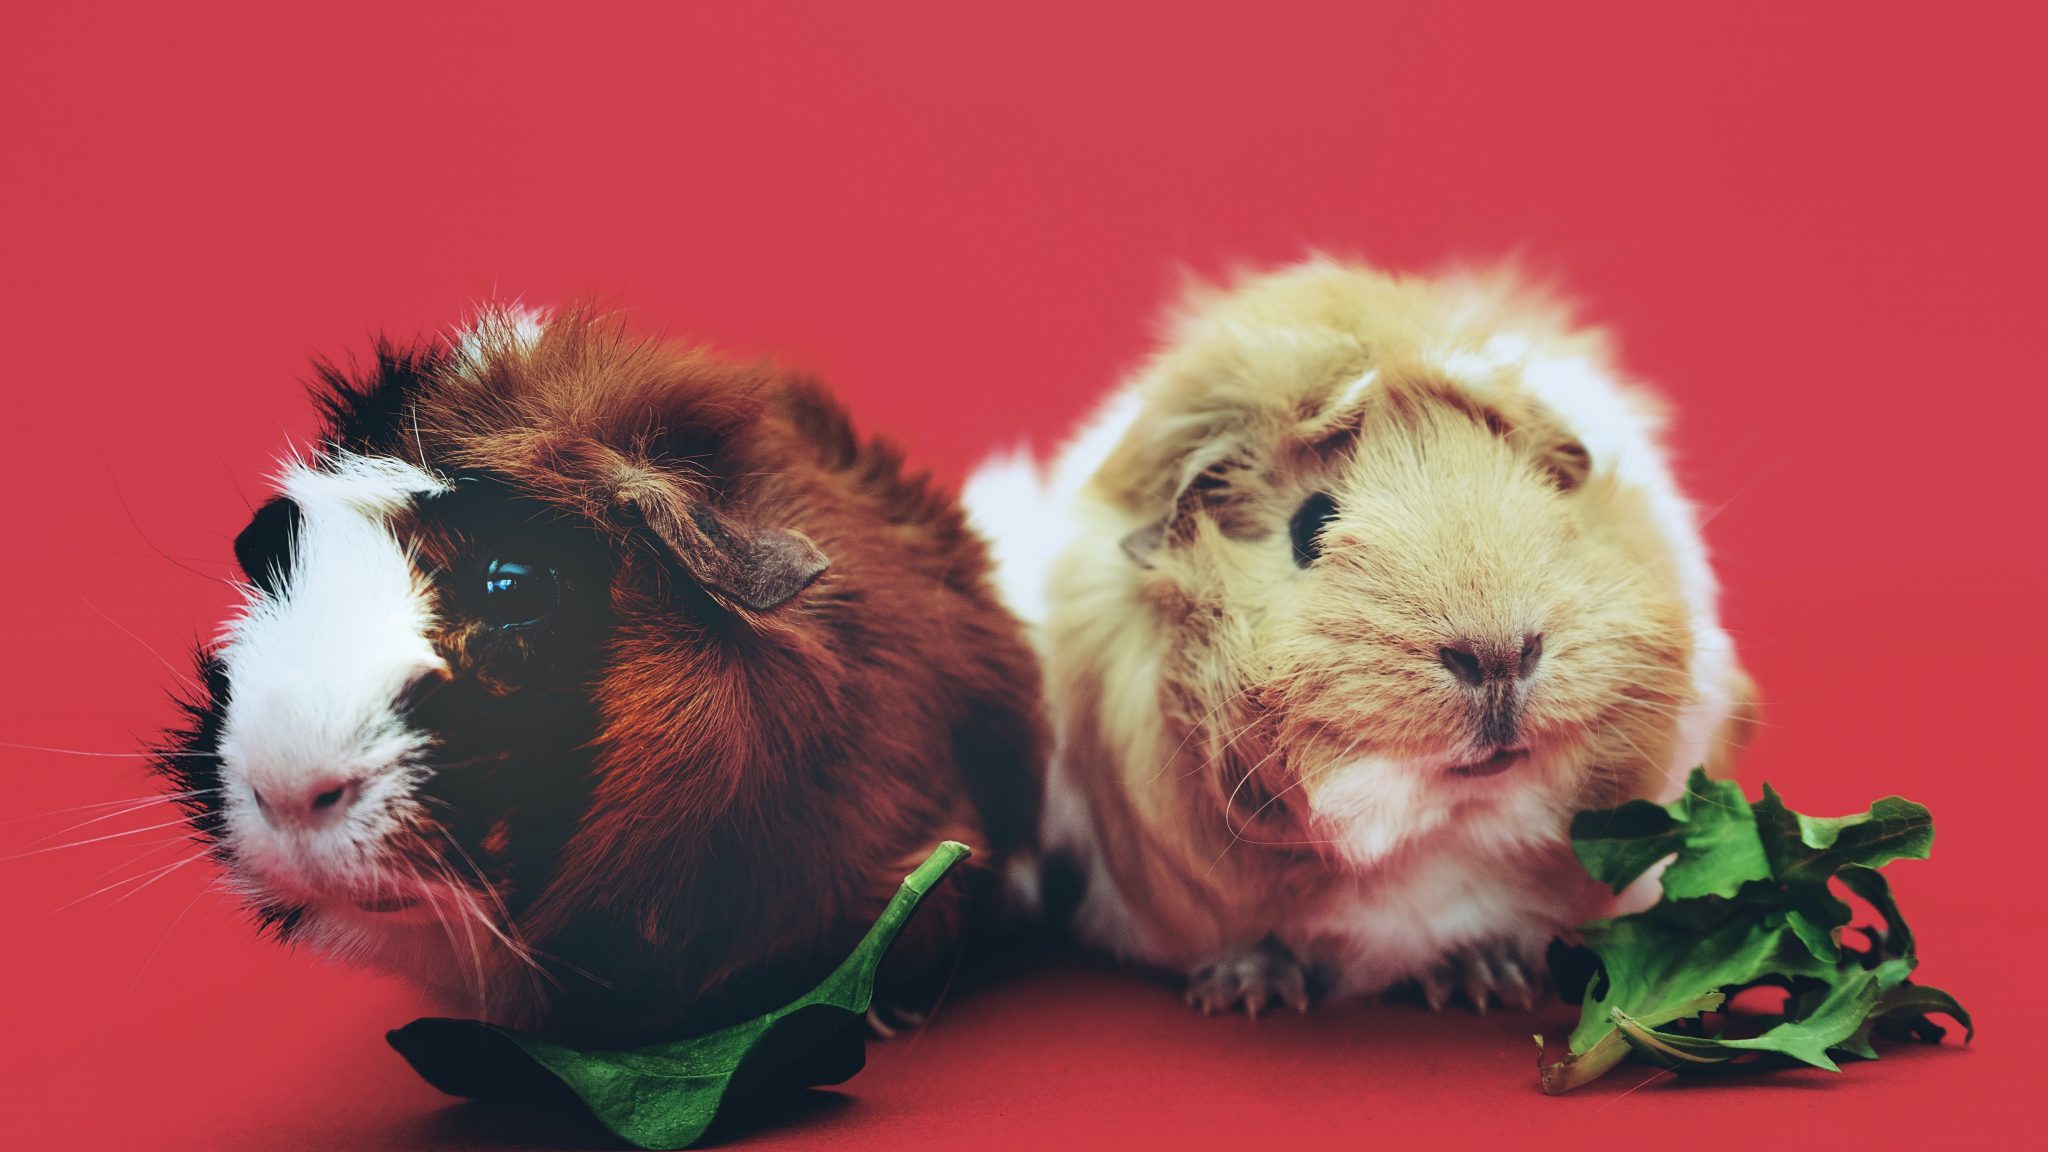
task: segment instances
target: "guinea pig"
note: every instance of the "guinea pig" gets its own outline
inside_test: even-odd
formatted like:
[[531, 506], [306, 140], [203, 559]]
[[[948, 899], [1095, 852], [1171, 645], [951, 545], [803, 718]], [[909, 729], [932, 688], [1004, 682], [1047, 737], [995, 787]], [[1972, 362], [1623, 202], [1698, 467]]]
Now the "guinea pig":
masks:
[[1533, 1004], [1551, 939], [1614, 905], [1573, 861], [1567, 829], [1576, 810], [1675, 794], [1693, 764], [1725, 772], [1750, 731], [1751, 690], [1717, 617], [1717, 592], [1693, 508], [1677, 489], [1660, 443], [1661, 405], [1616, 375], [1601, 337], [1506, 272], [1408, 279], [1322, 258], [1222, 290], [1196, 288], [1155, 356], [1040, 477], [1026, 461], [987, 465], [967, 489], [976, 523], [997, 534], [1006, 594], [1039, 630], [1057, 747], [1048, 779], [1046, 853], [1074, 860], [1084, 887], [1071, 923], [1084, 942], [1186, 977], [1187, 1000], [1206, 1013], [1365, 995], [1413, 983], [1435, 1009], [1451, 998]]
[[998, 889], [994, 872], [1032, 847], [1046, 742], [1035, 655], [988, 583], [988, 559], [953, 499], [905, 470], [893, 446], [857, 436], [841, 406], [817, 385], [777, 369], [633, 338], [611, 319], [493, 309], [446, 346], [380, 347], [367, 372], [322, 367], [315, 390], [325, 420], [317, 450], [290, 459], [233, 550], [247, 578], [242, 607], [197, 659], [202, 692], [157, 758], [235, 889], [280, 939], [405, 975], [463, 1013], [542, 1034], [611, 1045], [705, 1031], [773, 1009], [809, 989], [847, 955], [909, 870], [948, 837], [979, 849], [968, 876], [935, 892], [892, 952], [891, 971], [908, 976], [939, 963]]

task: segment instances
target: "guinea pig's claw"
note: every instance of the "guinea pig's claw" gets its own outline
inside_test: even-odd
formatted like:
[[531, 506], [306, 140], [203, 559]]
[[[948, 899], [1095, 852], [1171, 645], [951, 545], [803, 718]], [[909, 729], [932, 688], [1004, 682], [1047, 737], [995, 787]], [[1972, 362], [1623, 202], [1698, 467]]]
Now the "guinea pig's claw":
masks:
[[1534, 1011], [1538, 999], [1537, 988], [1516, 960], [1508, 958], [1495, 966], [1496, 975], [1493, 991], [1504, 1003], [1518, 1008], [1525, 1012]]
[[1441, 1012], [1452, 996], [1454, 969], [1449, 963], [1436, 965], [1416, 979], [1426, 1006], [1433, 1012]]
[[1306, 971], [1283, 944], [1269, 937], [1253, 945], [1227, 953], [1194, 969], [1189, 975], [1185, 995], [1186, 1002], [1207, 1017], [1228, 1012], [1241, 1005], [1247, 1016], [1256, 1019], [1278, 1003], [1306, 1014], [1311, 1002]]
[[1509, 941], [1474, 946], [1451, 956], [1416, 979], [1424, 1001], [1432, 1011], [1441, 1011], [1450, 1001], [1455, 987], [1476, 1012], [1484, 1014], [1493, 1002], [1531, 1012], [1537, 1005], [1542, 984], [1542, 966]]

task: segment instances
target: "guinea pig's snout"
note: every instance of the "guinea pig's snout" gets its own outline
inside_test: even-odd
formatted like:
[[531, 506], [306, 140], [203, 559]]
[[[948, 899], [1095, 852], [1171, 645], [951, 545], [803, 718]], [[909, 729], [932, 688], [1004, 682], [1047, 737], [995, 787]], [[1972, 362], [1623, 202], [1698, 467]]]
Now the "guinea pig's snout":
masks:
[[360, 797], [360, 788], [356, 781], [338, 776], [321, 776], [305, 782], [277, 783], [252, 788], [257, 807], [267, 823], [281, 830], [289, 828], [312, 829], [340, 822]]
[[1440, 662], [1466, 685], [1475, 688], [1484, 688], [1491, 684], [1509, 684], [1528, 679], [1535, 671], [1543, 653], [1543, 635], [1536, 632], [1525, 632], [1520, 637], [1497, 636], [1478, 637], [1463, 636], [1439, 648]]
[[1523, 715], [1530, 683], [1543, 655], [1543, 634], [1532, 630], [1501, 632], [1469, 632], [1438, 648], [1438, 660], [1454, 677], [1469, 708], [1470, 739], [1483, 751], [1504, 753], [1519, 749], [1523, 742]]

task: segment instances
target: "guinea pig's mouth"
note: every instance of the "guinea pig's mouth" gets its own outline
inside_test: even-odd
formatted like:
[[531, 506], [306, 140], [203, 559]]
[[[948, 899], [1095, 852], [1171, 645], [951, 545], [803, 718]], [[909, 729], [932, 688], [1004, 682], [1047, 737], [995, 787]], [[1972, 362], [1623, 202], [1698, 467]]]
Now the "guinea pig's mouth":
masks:
[[1480, 757], [1452, 764], [1448, 769], [1452, 775], [1468, 778], [1483, 778], [1501, 774], [1527, 761], [1529, 752], [1526, 746], [1493, 748]]

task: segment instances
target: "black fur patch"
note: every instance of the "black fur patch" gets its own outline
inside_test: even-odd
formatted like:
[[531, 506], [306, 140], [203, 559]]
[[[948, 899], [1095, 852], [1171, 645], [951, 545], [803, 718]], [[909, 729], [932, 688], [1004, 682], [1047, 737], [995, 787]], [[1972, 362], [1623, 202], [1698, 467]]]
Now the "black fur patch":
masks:
[[301, 519], [297, 505], [287, 498], [277, 497], [268, 501], [257, 510], [249, 525], [236, 536], [233, 545], [238, 564], [249, 581], [274, 596], [281, 591], [289, 570]]
[[410, 405], [432, 373], [446, 362], [446, 354], [420, 346], [403, 346], [381, 336], [374, 345], [373, 360], [367, 370], [324, 361], [316, 363], [310, 393], [323, 419], [323, 444], [354, 452], [393, 454], [406, 441]]

